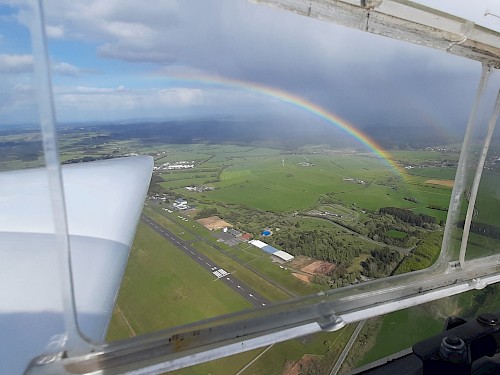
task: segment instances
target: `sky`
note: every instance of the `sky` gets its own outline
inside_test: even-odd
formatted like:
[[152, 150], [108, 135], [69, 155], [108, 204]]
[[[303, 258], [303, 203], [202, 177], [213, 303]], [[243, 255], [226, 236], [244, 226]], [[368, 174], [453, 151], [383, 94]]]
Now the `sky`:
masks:
[[[58, 122], [117, 121], [136, 119], [163, 119], [220, 115], [267, 115], [293, 117], [300, 109], [268, 93], [278, 89], [281, 96], [292, 95], [322, 108], [359, 128], [381, 125], [414, 126], [423, 125], [450, 130], [465, 125], [480, 73], [480, 64], [438, 51], [381, 37], [241, 0], [152, 0], [145, 2], [125, 0], [60, 0], [46, 2], [46, 32], [48, 36], [56, 114]], [[0, 0], [0, 125], [36, 122], [36, 103], [32, 79], [33, 60], [29, 31], [30, 9], [24, 2]], [[485, 10], [500, 16], [500, 9], [495, 0], [421, 0], [425, 5], [435, 6], [500, 31], [500, 17], [484, 16]]]

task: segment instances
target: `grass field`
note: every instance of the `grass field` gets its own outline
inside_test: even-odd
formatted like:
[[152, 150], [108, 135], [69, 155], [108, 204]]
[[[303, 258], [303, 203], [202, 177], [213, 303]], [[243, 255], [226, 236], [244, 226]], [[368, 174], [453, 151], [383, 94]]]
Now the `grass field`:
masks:
[[414, 176], [424, 177], [427, 179], [446, 179], [453, 180], [455, 177], [456, 169], [451, 167], [426, 167], [422, 168], [418, 168], [410, 170], [409, 175]]
[[356, 364], [357, 367], [364, 365], [404, 349], [410, 347], [415, 343], [442, 331], [444, 322], [440, 319], [420, 308], [414, 308], [402, 310], [383, 316], [380, 329], [376, 336], [375, 345], [363, 356], [362, 356]]
[[393, 230], [389, 230], [387, 233], [388, 236], [394, 238], [404, 238], [408, 236], [407, 233], [401, 232], [402, 231]]
[[[169, 218], [164, 217], [162, 213], [146, 206], [144, 212], [146, 213], [163, 226], [178, 236], [186, 240], [191, 241], [191, 245], [201, 253], [205, 255], [227, 271], [235, 274], [242, 281], [255, 288], [257, 292], [272, 301], [287, 300], [290, 296], [230, 257], [234, 257], [250, 267], [269, 269], [269, 267], [279, 269], [279, 267], [271, 263], [269, 256], [262, 257], [267, 254], [252, 246], [242, 244], [232, 248], [216, 241], [209, 231], [202, 227], [194, 221], [184, 222], [177, 218], [177, 215], [171, 214]], [[288, 283], [283, 283], [283, 276], [280, 281], [265, 272], [261, 272], [284, 287], [291, 286], [296, 288], [296, 290], [291, 290], [300, 294], [311, 294], [315, 289], [309, 288], [303, 285], [288, 274], [289, 278]], [[259, 262], [255, 267], [253, 261], [261, 259], [265, 259], [266, 266], [260, 266]], [[203, 241], [195, 236], [201, 236], [210, 243]]]
[[214, 282], [214, 276], [191, 259], [147, 226], [141, 223], [138, 228], [135, 240], [117, 302], [117, 307], [122, 313], [115, 312], [115, 316], [121, 316], [121, 320], [112, 320], [108, 333], [108, 339], [113, 340], [130, 336], [130, 330], [124, 322], [125, 319], [136, 334], [141, 334], [164, 328], [186, 323], [248, 308], [252, 305], [224, 284]]
[[[240, 206], [261, 209], [265, 218], [265, 211], [278, 213], [293, 224], [299, 221], [301, 230], [324, 228], [335, 232], [340, 240], [357, 240], [324, 220], [295, 216], [295, 211], [318, 209], [352, 217], [354, 221], [367, 217], [363, 210], [372, 211], [389, 206], [407, 208], [416, 213], [424, 213], [436, 217], [438, 221], [446, 218], [446, 211], [430, 207], [448, 208], [451, 191], [450, 187], [426, 183], [428, 179], [451, 180], [454, 176], [454, 168], [429, 167], [412, 169], [405, 177], [404, 182], [380, 160], [367, 154], [338, 153], [334, 154], [283, 154], [278, 150], [233, 146], [198, 145], [186, 148], [175, 147], [156, 162], [187, 160], [196, 160], [202, 164], [191, 171], [174, 171], [164, 175], [167, 180], [161, 185], [201, 207], [215, 207], [222, 213], [238, 212]], [[166, 264], [158, 254], [163, 274], [155, 281], [138, 279], [139, 271], [153, 268], [151, 280], [161, 267], [156, 264], [149, 266], [156, 254], [144, 255], [147, 247], [158, 247], [153, 235], [145, 236], [143, 227], [138, 233], [126, 278], [110, 330], [110, 338], [125, 337], [130, 334], [153, 330], [163, 325], [166, 319], [169, 325], [200, 319], [203, 312], [210, 316], [249, 307], [229, 290], [216, 292], [222, 296], [215, 301], [221, 306], [214, 306], [204, 300], [214, 293], [205, 277], [211, 276], [207, 271], [184, 273], [187, 265], [179, 267], [181, 254], [168, 256], [172, 263]], [[278, 301], [290, 298], [287, 294], [258, 275], [252, 269], [298, 295], [316, 293], [318, 289], [295, 279], [289, 271], [272, 263], [262, 251], [244, 244], [231, 248], [217, 242], [207, 230], [191, 219], [187, 223], [177, 218], [177, 213], [167, 214], [158, 207], [144, 210], [168, 229], [192, 243], [194, 247], [272, 301]], [[374, 346], [363, 359], [363, 364], [397, 350], [441, 329], [442, 323], [421, 309], [401, 311], [384, 317]], [[312, 338], [308, 341], [294, 340], [274, 346], [243, 374], [281, 374], [286, 361], [297, 361], [305, 353], [325, 355], [324, 343], [335, 339]], [[196, 374], [237, 372], [262, 349], [177, 372], [183, 374]], [[478, 198], [478, 220], [499, 220], [487, 197], [495, 194], [499, 182], [496, 175], [485, 173], [487, 177], [481, 187], [485, 198]], [[445, 157], [452, 161], [453, 156], [435, 152], [412, 152], [399, 152], [394, 159], [407, 161], [424, 162]], [[486, 255], [485, 246], [492, 247], [498, 245], [477, 235], [471, 235], [471, 254]], [[215, 182], [210, 182], [217, 190], [200, 193], [188, 193], [183, 186], [204, 184], [208, 179], [214, 180], [214, 171], [221, 171]], [[203, 298], [185, 286], [175, 284], [179, 278], [192, 279], [194, 285], [203, 284]], [[154, 298], [165, 299], [165, 295], [174, 301], [175, 308], [161, 304], [151, 308]], [[133, 293], [126, 291], [133, 279], [138, 284], [136, 294], [147, 301], [136, 303]], [[350, 271], [361, 270], [360, 262], [367, 259], [367, 253], [355, 258]], [[138, 317], [148, 309], [160, 312], [157, 317], [150, 317], [143, 321]], [[189, 311], [188, 299], [204, 306], [203, 311]], [[395, 230], [389, 230], [388, 235], [395, 238], [403, 238], [408, 234]], [[179, 274], [172, 280], [168, 276], [173, 266]], [[357, 183], [346, 179], [362, 179], [365, 183]], [[209, 243], [200, 240], [197, 236], [203, 236]], [[172, 286], [162, 290], [164, 283]], [[408, 332], [400, 339], [401, 332]], [[230, 297], [221, 297], [229, 292]], [[377, 245], [369, 244], [366, 249]]]
[[476, 202], [476, 207], [478, 211], [478, 216], [474, 220], [479, 222], [486, 223], [497, 226], [500, 226], [500, 193], [499, 189], [500, 183], [500, 175], [486, 171], [483, 174], [480, 185]]
[[[433, 168], [429, 167], [410, 170], [405, 177], [406, 184], [380, 159], [367, 154], [340, 153], [330, 154], [287, 154], [279, 155], [280, 151], [262, 148], [233, 146], [214, 146], [194, 145], [190, 155], [174, 148], [173, 155], [191, 156], [197, 153], [204, 156], [211, 155], [202, 165], [189, 171], [171, 171], [162, 176], [167, 181], [160, 183], [163, 187], [195, 200], [203, 200], [207, 202], [238, 205], [276, 212], [288, 212], [314, 207], [321, 195], [328, 194], [341, 202], [337, 208], [339, 212], [349, 206], [367, 210], [375, 210], [387, 206], [392, 206], [412, 209], [417, 213], [423, 213], [434, 216], [440, 221], [445, 218], [447, 212], [429, 209], [430, 205], [447, 208], [451, 191], [447, 187], [425, 183], [429, 178], [444, 179], [452, 179], [454, 175], [454, 168]], [[417, 160], [426, 161], [429, 157], [438, 158], [439, 153], [423, 151], [419, 152], [414, 151], [401, 153], [405, 158], [411, 155]], [[187, 192], [183, 187], [190, 185], [205, 185], [215, 186], [216, 190], [200, 194]], [[344, 180], [349, 178], [363, 180], [364, 185]], [[223, 171], [216, 178], [214, 170]], [[403, 198], [415, 198], [416, 202], [411, 202]], [[311, 164], [307, 167], [300, 164], [307, 161]], [[211, 172], [204, 172], [208, 167]]]
[[202, 242], [198, 242], [193, 244], [193, 245], [199, 252], [213, 260], [216, 263], [227, 271], [235, 275], [238, 279], [254, 288], [259, 293], [266, 298], [272, 301], [276, 301], [288, 299], [291, 297], [278, 288], [274, 286], [244, 266], [232, 259], [226, 254], [213, 248], [209, 244]]
[[261, 353], [264, 352], [262, 356], [241, 373], [243, 375], [282, 375], [283, 373], [285, 364], [293, 364], [300, 360], [304, 354], [317, 356], [325, 361], [322, 366], [323, 370], [328, 371], [333, 364], [334, 360], [340, 353], [342, 349], [346, 344], [356, 325], [349, 325], [338, 331], [332, 332], [324, 332], [294, 340], [291, 340], [276, 344], [269, 348], [258, 349], [253, 351], [199, 365], [170, 373], [174, 375], [182, 375], [231, 374], [235, 374], [248, 364]]

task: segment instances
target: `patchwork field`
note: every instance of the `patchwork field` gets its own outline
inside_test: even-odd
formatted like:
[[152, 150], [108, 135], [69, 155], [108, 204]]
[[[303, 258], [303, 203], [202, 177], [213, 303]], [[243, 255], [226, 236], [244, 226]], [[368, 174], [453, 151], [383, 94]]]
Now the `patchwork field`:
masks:
[[[458, 155], [455, 147], [446, 150], [394, 151], [390, 156], [399, 167], [396, 171], [387, 161], [359, 149], [332, 149], [323, 145], [313, 145], [296, 149], [274, 149], [265, 147], [207, 144], [160, 144], [156, 140], [110, 139], [108, 132], [89, 127], [81, 132], [65, 130], [61, 133], [62, 162], [73, 162], [146, 153], [154, 157], [156, 167], [183, 162], [193, 164], [193, 168], [182, 170], [158, 169], [153, 177], [165, 202], [148, 201], [143, 213], [153, 217], [160, 225], [254, 289], [272, 303], [358, 282], [365, 271], [372, 271], [390, 257], [382, 251], [388, 243], [409, 248], [431, 231], [440, 232], [447, 214]], [[139, 224], [126, 272], [109, 329], [108, 340], [115, 340], [223, 314], [250, 308], [251, 304], [224, 284], [216, 281], [213, 275], [144, 224]], [[176, 372], [180, 374], [236, 373], [249, 364], [243, 374], [283, 374], [284, 369], [295, 369], [318, 360], [326, 374], [355, 327], [349, 326], [337, 332], [317, 334]], [[474, 295], [465, 295], [440, 311], [420, 308], [402, 311], [382, 317], [377, 331], [372, 332], [374, 346], [365, 352], [355, 350], [354, 355], [362, 364], [410, 345], [415, 341], [442, 329], [442, 316], [459, 311], [471, 312], [478, 307], [498, 306], [499, 299], [479, 291]], [[294, 261], [283, 265], [274, 263], [268, 254], [243, 242], [229, 248], [216, 240], [208, 230], [232, 224], [239, 230], [246, 229], [257, 238], [279, 247], [274, 241], [278, 240], [286, 252], [286, 245], [300, 244], [293, 250], [302, 255], [314, 247], [322, 249], [311, 256], [297, 255]], [[484, 171], [472, 222], [500, 228], [500, 174], [492, 161]], [[43, 159], [39, 154], [40, 136], [37, 132], [4, 137], [4, 154], [0, 159], [0, 169], [27, 168], [43, 165]], [[424, 214], [436, 218], [436, 225], [424, 228], [398, 223], [386, 216], [378, 221], [374, 219], [381, 207], [405, 208], [416, 214]], [[470, 232], [467, 259], [500, 253], [500, 238]], [[185, 198], [197, 211], [170, 212], [172, 202], [179, 197]], [[9, 143], [29, 141], [28, 148], [14, 160]], [[198, 222], [193, 218], [205, 208], [216, 212]], [[452, 243], [457, 251], [463, 230], [455, 228]], [[367, 221], [366, 233], [357, 233], [357, 224]], [[264, 238], [259, 237], [263, 228], [271, 228], [272, 236]], [[327, 256], [338, 248], [337, 259], [326, 261]], [[307, 217], [311, 211], [325, 215], [321, 217]], [[199, 191], [187, 191], [186, 186], [196, 186]], [[383, 261], [376, 263], [373, 253], [378, 254]], [[403, 241], [413, 236], [415, 242], [408, 244]], [[390, 274], [386, 271], [372, 276], [381, 277]]]
[[[271, 228], [273, 235], [263, 240], [272, 244], [275, 238], [283, 238], [283, 233], [303, 233], [323, 230], [335, 234], [335, 239], [349, 249], [354, 247], [361, 248], [361, 252], [348, 265], [347, 272], [354, 274], [364, 271], [362, 264], [372, 259], [369, 251], [382, 247], [322, 218], [307, 217], [303, 214], [312, 210], [329, 213], [324, 217], [343, 219], [343, 225], [354, 225], [382, 207], [398, 207], [435, 217], [438, 223], [446, 218], [454, 175], [454, 168], [423, 165], [407, 171], [403, 178], [382, 160], [367, 154], [348, 152], [294, 152], [252, 147], [204, 145], [182, 145], [163, 149], [156, 159], [156, 164], [194, 159], [196, 167], [188, 171], [161, 171], [162, 187], [170, 200], [183, 197], [200, 212], [205, 208], [216, 209], [217, 214], [197, 222], [190, 219], [189, 223], [177, 218], [177, 213], [166, 214], [160, 206], [146, 209], [148, 213], [164, 216], [159, 222], [193, 244], [201, 253], [254, 287], [256, 291], [272, 301], [284, 300], [294, 295], [308, 295], [332, 286], [327, 283], [319, 286], [313, 279], [336, 273], [337, 264], [316, 259], [303, 262], [293, 262], [280, 267], [265, 252], [243, 243], [230, 248], [218, 242], [202, 224], [209, 227], [232, 224], [239, 230], [247, 230], [258, 239], [262, 228]], [[163, 318], [151, 318], [151, 322], [140, 322], [138, 309], [147, 310], [146, 304], [131, 305], [129, 301], [136, 298], [125, 291], [135, 288], [139, 295], [145, 287], [157, 289], [136, 276], [141, 259], [143, 241], [153, 241], [154, 236], [143, 237], [146, 228], [140, 228], [127, 275], [110, 330], [110, 338], [117, 338], [150, 330], [162, 325], [165, 319], [178, 325], [178, 319], [191, 321], [203, 312], [196, 310], [184, 315], [189, 300], [195, 304], [214, 293], [220, 295], [219, 306], [212, 305], [206, 313], [210, 316], [247, 307], [246, 302], [225, 294], [230, 291], [212, 291], [205, 285], [200, 290], [204, 297], [175, 284], [178, 279], [188, 280], [192, 286], [209, 283], [203, 279], [192, 278], [191, 273], [183, 269], [174, 272], [182, 272], [172, 280], [164, 275], [166, 288], [161, 295], [179, 299], [182, 317], [164, 318], [179, 312], [161, 306]], [[306, 354], [330, 355], [331, 353], [319, 344], [316, 350], [311, 349], [319, 339], [315, 338], [303, 343], [296, 340], [270, 348], [244, 373], [281, 374], [286, 363], [291, 369]], [[238, 371], [264, 350], [260, 350], [178, 372], [182, 374], [220, 372], [230, 368]], [[426, 314], [417, 311], [400, 313], [392, 320], [385, 321], [377, 337], [385, 340], [395, 327], [402, 326], [412, 319], [423, 321], [427, 319]], [[394, 159], [424, 164], [443, 156], [433, 152], [399, 152]], [[478, 199], [476, 220], [498, 220], [490, 201], [486, 197]], [[495, 174], [485, 173], [486, 178], [480, 189], [488, 195], [496, 195], [495, 187], [500, 181]], [[471, 234], [471, 247], [479, 256], [490, 252], [481, 249], [486, 243], [482, 236]], [[406, 229], [387, 229], [386, 236], [399, 242], [409, 236]], [[172, 268], [178, 269], [180, 263], [173, 255], [174, 262], [162, 265], [157, 271], [169, 275]], [[185, 186], [208, 186], [214, 190], [198, 192], [185, 190]], [[382, 351], [374, 349], [363, 361], [381, 355]], [[265, 361], [283, 357], [282, 361], [270, 367]], [[422, 335], [432, 331], [438, 324], [433, 322]], [[391, 351], [402, 344], [396, 343], [386, 350]], [[497, 246], [496, 242], [487, 240], [489, 247]], [[290, 351], [286, 353], [278, 351], [278, 347]], [[195, 213], [182, 212], [187, 217]], [[139, 286], [131, 286], [132, 279]], [[353, 282], [346, 277], [344, 283]], [[153, 243], [144, 246], [157, 246]]]

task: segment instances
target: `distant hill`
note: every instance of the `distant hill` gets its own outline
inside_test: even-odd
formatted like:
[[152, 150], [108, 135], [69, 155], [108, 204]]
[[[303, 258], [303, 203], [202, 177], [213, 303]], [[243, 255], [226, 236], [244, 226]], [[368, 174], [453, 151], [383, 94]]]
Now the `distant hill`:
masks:
[[273, 119], [259, 119], [211, 118], [212, 119], [195, 119], [158, 122], [144, 122], [131, 124], [107, 125], [92, 126], [93, 129], [103, 130], [113, 139], [137, 139], [149, 144], [179, 144], [198, 143], [221, 144], [227, 143], [251, 145], [281, 148], [295, 148], [306, 145], [321, 143], [336, 147], [359, 145], [358, 143], [331, 125], [326, 125], [310, 121], [306, 124], [299, 125], [290, 121], [280, 121]]
[[[360, 143], [334, 125], [310, 116], [281, 117], [245, 115], [247, 117], [222, 117], [192, 118], [169, 120], [133, 120], [108, 123], [96, 122], [68, 124], [60, 124], [60, 131], [67, 134], [103, 130], [107, 135], [98, 137], [104, 141], [114, 139], [137, 139], [148, 144], [166, 144], [211, 143], [216, 144], [229, 143], [273, 147], [278, 148], [291, 149], [308, 145], [321, 144], [333, 147], [359, 147]], [[385, 149], [400, 149], [419, 148], [456, 143], [461, 143], [463, 136], [463, 131], [458, 131], [454, 134], [425, 126], [372, 125], [359, 129]], [[21, 134], [27, 132], [27, 127], [12, 129], [2, 129], [2, 134]]]
[[[215, 144], [228, 143], [264, 146], [282, 148], [294, 148], [314, 144], [326, 144], [332, 147], [357, 147], [361, 144], [355, 139], [333, 125], [317, 120], [295, 118], [291, 119], [273, 118], [229, 118], [190, 119], [155, 122], [143, 122], [113, 125], [94, 125], [93, 127], [109, 131], [113, 138], [126, 139], [135, 138], [147, 143], [172, 143], [176, 144], [199, 143], [211, 143]], [[424, 126], [418, 127], [378, 125], [361, 129], [365, 134], [386, 149], [400, 149], [419, 148], [460, 142], [463, 134], [451, 134], [444, 132], [438, 132], [432, 128]]]
[[426, 126], [403, 126], [377, 125], [364, 128], [363, 132], [373, 139], [385, 149], [398, 149], [419, 148], [435, 146], [454, 143], [461, 142], [463, 138], [463, 134], [461, 130], [455, 134], [451, 134], [450, 132], [438, 131], [434, 128]]

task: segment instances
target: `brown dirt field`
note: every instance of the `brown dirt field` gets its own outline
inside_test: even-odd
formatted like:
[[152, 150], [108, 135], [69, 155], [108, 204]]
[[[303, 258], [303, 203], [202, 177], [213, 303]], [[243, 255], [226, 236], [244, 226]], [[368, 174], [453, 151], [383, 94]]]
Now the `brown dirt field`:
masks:
[[324, 261], [316, 261], [312, 263], [302, 268], [301, 267], [301, 271], [308, 273], [315, 274], [326, 274], [330, 272], [335, 269], [336, 265], [335, 264]]
[[305, 275], [297, 273], [292, 272], [292, 275], [302, 281], [306, 283], [310, 283], [310, 276]]
[[425, 183], [431, 184], [444, 186], [452, 188], [454, 183], [454, 180], [446, 180], [428, 179], [430, 180], [426, 180]]
[[305, 354], [299, 361], [295, 362], [287, 361], [284, 368], [283, 375], [299, 375], [303, 373], [305, 372], [303, 370], [308, 368], [311, 362], [314, 358], [319, 356], [317, 356], [308, 354]]
[[291, 268], [296, 269], [300, 269], [303, 267], [304, 267], [313, 262], [313, 259], [305, 256], [299, 255], [300, 256], [296, 256], [292, 261], [288, 263], [290, 269]]
[[211, 231], [214, 230], [220, 229], [226, 227], [232, 227], [232, 225], [226, 222], [217, 216], [213, 216], [208, 218], [198, 219], [197, 221]]

